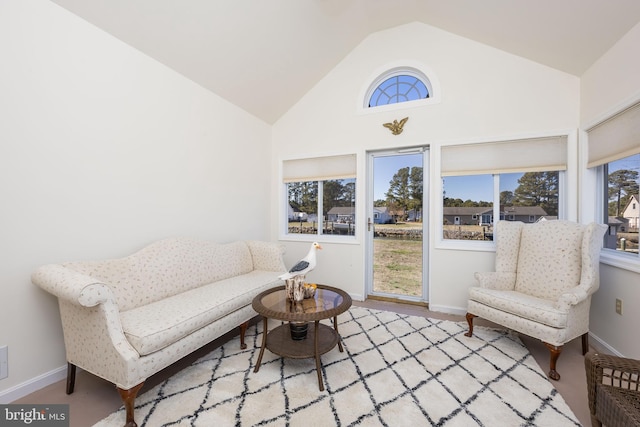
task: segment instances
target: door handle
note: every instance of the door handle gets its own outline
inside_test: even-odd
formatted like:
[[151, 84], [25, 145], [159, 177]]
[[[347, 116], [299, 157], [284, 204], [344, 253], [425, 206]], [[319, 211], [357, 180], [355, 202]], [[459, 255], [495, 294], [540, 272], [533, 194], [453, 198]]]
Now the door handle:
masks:
[[368, 231], [371, 231], [371, 227], [373, 223], [372, 224], [371, 219], [369, 216], [368, 220], [368, 224], [367, 222], [368, 227]]

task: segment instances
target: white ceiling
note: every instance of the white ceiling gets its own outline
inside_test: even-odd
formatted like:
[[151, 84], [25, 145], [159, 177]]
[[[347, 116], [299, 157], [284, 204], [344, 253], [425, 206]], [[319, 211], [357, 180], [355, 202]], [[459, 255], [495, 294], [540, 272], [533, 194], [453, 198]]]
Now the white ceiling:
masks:
[[366, 37], [376, 31], [415, 21], [422, 22], [575, 75], [579, 76], [640, 20], [640, 0], [134, 0], [51, 0], [268, 123], [273, 123]]

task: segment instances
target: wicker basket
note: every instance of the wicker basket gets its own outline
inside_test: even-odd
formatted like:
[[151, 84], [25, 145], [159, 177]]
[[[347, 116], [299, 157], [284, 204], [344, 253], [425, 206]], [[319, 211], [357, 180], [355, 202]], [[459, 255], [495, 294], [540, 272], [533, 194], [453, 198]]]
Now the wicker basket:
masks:
[[593, 426], [600, 427], [604, 424], [608, 427], [619, 427], [640, 426], [640, 361], [608, 355], [589, 352], [585, 357], [585, 365], [587, 381], [589, 405]]

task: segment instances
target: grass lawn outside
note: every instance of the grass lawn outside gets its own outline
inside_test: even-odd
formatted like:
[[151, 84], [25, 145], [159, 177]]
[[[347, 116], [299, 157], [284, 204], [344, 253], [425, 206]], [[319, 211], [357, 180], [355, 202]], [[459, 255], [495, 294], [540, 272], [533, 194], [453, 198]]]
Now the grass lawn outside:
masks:
[[[374, 291], [386, 293], [420, 297], [422, 293], [422, 239], [374, 238], [374, 270], [373, 274], [374, 280]], [[419, 222], [416, 226], [421, 227]]]
[[[422, 231], [423, 223], [419, 222], [407, 222], [394, 224], [375, 224], [376, 236], [374, 240], [373, 285], [374, 292], [418, 297], [422, 296], [422, 268], [423, 250]], [[450, 233], [452, 238], [461, 238], [458, 234], [464, 234], [466, 238], [477, 239], [482, 239], [487, 229], [479, 226], [451, 226], [444, 226], [445, 233]], [[289, 233], [317, 234], [317, 224], [305, 222], [301, 223], [291, 222], [289, 226]]]

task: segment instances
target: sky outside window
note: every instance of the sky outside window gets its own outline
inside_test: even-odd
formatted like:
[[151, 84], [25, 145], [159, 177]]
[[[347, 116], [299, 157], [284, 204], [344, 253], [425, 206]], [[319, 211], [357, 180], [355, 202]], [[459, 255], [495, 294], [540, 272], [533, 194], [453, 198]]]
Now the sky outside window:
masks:
[[[492, 175], [483, 175], [483, 179], [476, 176], [447, 177], [444, 191], [446, 191], [446, 197], [455, 199], [459, 198], [464, 201], [468, 200], [477, 201], [486, 201], [491, 202], [493, 199], [493, 184]], [[400, 169], [404, 167], [413, 167], [422, 165], [422, 154], [408, 154], [385, 157], [378, 157], [374, 158], [374, 168], [375, 172], [374, 181], [374, 200], [385, 200], [389, 185], [395, 173]], [[502, 174], [500, 182], [500, 191], [514, 191], [518, 185], [518, 179], [524, 174], [520, 173], [513, 173], [511, 174]]]
[[386, 200], [386, 194], [389, 189], [389, 184], [393, 177], [398, 171], [399, 169], [407, 167], [421, 167], [423, 157], [422, 153], [416, 154], [412, 154], [375, 157], [374, 158], [374, 200]]
[[609, 174], [617, 170], [630, 170], [634, 171], [639, 172], [639, 177], [638, 182], [640, 185], [640, 154], [637, 154], [609, 163]]

